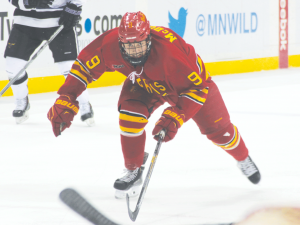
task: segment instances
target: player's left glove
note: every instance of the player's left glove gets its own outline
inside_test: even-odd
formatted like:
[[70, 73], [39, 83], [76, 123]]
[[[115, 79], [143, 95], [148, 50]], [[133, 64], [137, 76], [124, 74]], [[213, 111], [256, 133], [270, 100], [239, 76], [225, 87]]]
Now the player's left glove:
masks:
[[185, 121], [185, 116], [184, 112], [176, 107], [169, 107], [164, 110], [164, 111], [161, 117], [157, 122], [153, 130], [152, 134], [155, 135], [154, 138], [156, 140], [160, 139], [158, 135], [161, 130], [164, 129], [166, 130], [166, 135], [164, 139], [165, 142], [172, 140], [175, 136], [178, 130], [182, 125]]
[[66, 95], [61, 95], [56, 101], [55, 103], [50, 109], [47, 115], [48, 118], [51, 122], [54, 134], [56, 137], [60, 135], [62, 131], [63, 131], [71, 126], [71, 120], [72, 122], [74, 117], [78, 112], [78, 103], [73, 97]]
[[77, 5], [71, 3], [67, 3], [67, 4], [64, 9], [59, 20], [59, 24], [64, 26], [65, 29], [70, 29], [77, 25], [80, 19], [80, 15], [82, 11], [82, 10], [81, 6], [77, 6]]

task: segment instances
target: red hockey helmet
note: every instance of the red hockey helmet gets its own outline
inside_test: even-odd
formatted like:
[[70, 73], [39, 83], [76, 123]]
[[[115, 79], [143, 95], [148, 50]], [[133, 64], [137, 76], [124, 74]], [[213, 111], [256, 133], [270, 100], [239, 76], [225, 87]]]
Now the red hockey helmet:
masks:
[[118, 30], [119, 36], [119, 43], [121, 52], [124, 59], [128, 61], [135, 66], [143, 65], [146, 61], [150, 53], [151, 45], [150, 28], [150, 24], [146, 17], [143, 13], [139, 11], [140, 12], [127, 12], [122, 18], [121, 23]]
[[134, 11], [133, 13], [127, 12], [122, 18], [121, 23], [119, 27], [119, 38], [122, 43], [134, 42], [138, 42], [142, 41], [146, 39], [150, 33], [150, 24], [146, 17], [143, 13], [139, 11], [139, 12], [135, 13]]

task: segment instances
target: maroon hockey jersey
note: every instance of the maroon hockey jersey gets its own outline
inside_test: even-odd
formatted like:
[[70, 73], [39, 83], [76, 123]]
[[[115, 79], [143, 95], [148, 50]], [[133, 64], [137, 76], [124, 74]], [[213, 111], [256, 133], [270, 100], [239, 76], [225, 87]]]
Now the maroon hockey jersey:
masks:
[[[209, 84], [211, 79], [199, 55], [196, 54], [194, 47], [187, 43], [171, 29], [163, 27], [151, 26], [151, 47], [150, 54], [145, 64], [139, 67], [134, 67], [122, 57], [120, 50], [118, 38], [118, 27], [106, 32], [97, 38], [85, 48], [81, 52], [73, 65], [69, 75], [65, 83], [58, 91], [59, 95], [68, 94], [77, 97], [86, 88], [88, 84], [100, 78], [103, 73], [107, 71], [117, 71], [123, 74], [134, 83], [136, 82], [155, 97], [167, 102], [171, 105], [179, 108], [185, 111], [186, 115], [186, 121], [192, 117], [201, 107], [205, 103]], [[111, 79], [114, 79], [113, 74]]]

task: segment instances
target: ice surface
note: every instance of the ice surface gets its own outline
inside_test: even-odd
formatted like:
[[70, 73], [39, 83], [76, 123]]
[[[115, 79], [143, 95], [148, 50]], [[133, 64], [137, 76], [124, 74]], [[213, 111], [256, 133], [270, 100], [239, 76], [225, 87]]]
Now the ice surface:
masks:
[[[300, 151], [298, 143], [300, 136], [300, 68], [290, 68], [290, 69], [212, 77], [220, 89], [231, 116], [232, 121], [238, 128], [243, 137], [253, 159], [261, 171], [263, 181], [258, 185], [253, 185], [242, 175], [236, 165], [236, 161], [201, 135], [195, 124], [191, 121], [184, 124], [173, 141], [163, 144], [137, 220], [134, 224], [149, 225], [180, 225], [238, 221], [254, 210], [271, 206], [300, 206]], [[31, 105], [30, 118], [21, 125], [16, 125], [12, 113], [14, 106], [12, 97], [0, 97], [0, 225], [84, 225], [89, 223], [75, 214], [59, 201], [58, 195], [63, 188], [71, 187], [79, 191], [96, 207], [113, 220], [122, 224], [132, 224], [127, 212], [126, 200], [115, 200], [113, 185], [115, 179], [119, 177], [124, 167], [119, 134], [117, 103], [121, 86], [89, 89], [91, 101], [95, 114], [96, 127], [89, 127], [77, 116], [72, 126], [59, 137], [55, 138], [46, 115], [57, 97], [56, 93], [29, 95]], [[156, 143], [151, 136], [151, 132], [165, 105], [155, 112], [146, 128], [147, 134], [146, 150], [152, 156]], [[131, 210], [135, 207], [136, 200], [131, 199]], [[146, 172], [150, 163], [148, 159]]]

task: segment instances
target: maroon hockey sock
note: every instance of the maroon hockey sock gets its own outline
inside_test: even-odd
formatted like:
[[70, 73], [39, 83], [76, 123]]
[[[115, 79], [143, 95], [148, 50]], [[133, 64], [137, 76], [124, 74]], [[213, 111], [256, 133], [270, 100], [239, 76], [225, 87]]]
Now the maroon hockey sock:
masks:
[[218, 132], [207, 135], [208, 139], [209, 139], [215, 144], [220, 147], [237, 160], [242, 161], [246, 159], [248, 155], [248, 150], [241, 136], [238, 131], [237, 127], [232, 124], [229, 124], [226, 128]]
[[143, 162], [144, 152], [146, 137], [146, 132], [144, 131], [142, 135], [134, 137], [130, 137], [122, 135], [121, 136], [121, 142], [124, 159], [125, 163], [125, 167], [130, 170], [133, 170], [141, 166]]
[[245, 160], [248, 156], [248, 150], [241, 136], [240, 137], [240, 141], [237, 147], [231, 150], [225, 150], [227, 153], [234, 157], [237, 161], [241, 161]]

